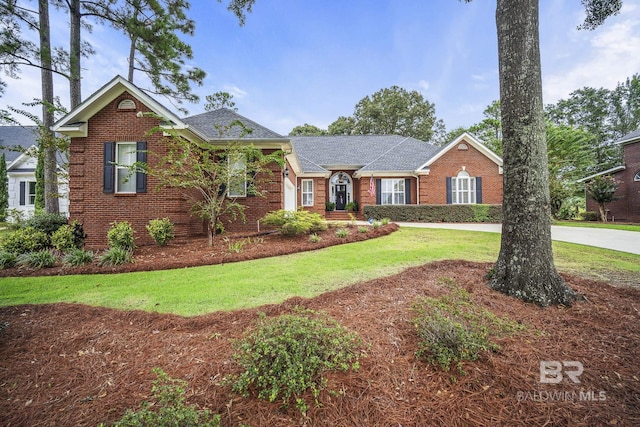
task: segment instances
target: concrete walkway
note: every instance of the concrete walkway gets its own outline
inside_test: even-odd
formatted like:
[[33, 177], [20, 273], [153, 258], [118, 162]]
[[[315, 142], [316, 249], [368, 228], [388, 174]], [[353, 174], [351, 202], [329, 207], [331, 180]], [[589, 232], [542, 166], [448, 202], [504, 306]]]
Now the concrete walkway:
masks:
[[[627, 231], [611, 229], [590, 228], [557, 226], [552, 226], [551, 229], [552, 240], [580, 244], [614, 250], [635, 254], [640, 254], [640, 232]], [[471, 231], [490, 232], [501, 233], [501, 224], [469, 223], [421, 223], [399, 222], [398, 224], [402, 227], [435, 228], [454, 229]]]

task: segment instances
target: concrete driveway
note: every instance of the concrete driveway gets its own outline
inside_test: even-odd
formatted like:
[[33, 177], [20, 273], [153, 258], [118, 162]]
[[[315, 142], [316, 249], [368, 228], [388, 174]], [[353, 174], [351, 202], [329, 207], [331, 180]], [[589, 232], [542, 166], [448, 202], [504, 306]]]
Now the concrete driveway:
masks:
[[[614, 250], [635, 254], [640, 254], [640, 232], [627, 231], [610, 229], [589, 228], [558, 226], [552, 226], [551, 229], [552, 240], [580, 244]], [[398, 224], [402, 227], [435, 228], [454, 229], [472, 231], [490, 232], [501, 233], [501, 224], [469, 223], [421, 223], [399, 222]]]

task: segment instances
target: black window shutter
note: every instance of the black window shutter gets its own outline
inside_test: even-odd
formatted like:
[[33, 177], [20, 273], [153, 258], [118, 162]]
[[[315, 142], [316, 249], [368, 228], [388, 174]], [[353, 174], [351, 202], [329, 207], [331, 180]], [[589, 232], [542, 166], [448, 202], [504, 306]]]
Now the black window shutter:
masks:
[[381, 179], [376, 179], [376, 205], [381, 205]]
[[446, 203], [448, 204], [452, 204], [452, 178], [450, 177], [446, 177]]
[[104, 155], [103, 178], [103, 193], [114, 193], [115, 187], [115, 142], [104, 142]]
[[26, 203], [26, 182], [22, 181], [19, 184], [19, 192], [20, 190], [19, 197], [19, 205], [24, 206]]
[[[136, 193], [145, 193], [147, 189], [147, 177], [145, 171], [137, 171], [136, 174]], [[147, 151], [146, 153], [147, 146], [146, 142], [136, 142], [136, 163], [144, 163], [146, 168], [147, 155]]]
[[480, 177], [476, 177], [476, 203], [478, 204], [482, 204], [482, 178]]
[[411, 204], [411, 179], [409, 178], [405, 178], [405, 204]]

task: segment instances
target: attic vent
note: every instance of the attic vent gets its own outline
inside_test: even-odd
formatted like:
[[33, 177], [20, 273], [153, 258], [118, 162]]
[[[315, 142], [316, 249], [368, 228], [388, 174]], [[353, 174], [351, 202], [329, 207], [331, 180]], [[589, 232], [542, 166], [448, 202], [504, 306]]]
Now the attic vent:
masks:
[[634, 181], [636, 182], [640, 182], [640, 171], [636, 173], [634, 177]]
[[118, 105], [118, 110], [134, 110], [136, 109], [136, 105], [134, 101], [130, 99], [126, 99], [121, 101]]
[[468, 150], [468, 148], [467, 144], [463, 143], [462, 143], [460, 144], [459, 144], [457, 148], [459, 149], [457, 150]]

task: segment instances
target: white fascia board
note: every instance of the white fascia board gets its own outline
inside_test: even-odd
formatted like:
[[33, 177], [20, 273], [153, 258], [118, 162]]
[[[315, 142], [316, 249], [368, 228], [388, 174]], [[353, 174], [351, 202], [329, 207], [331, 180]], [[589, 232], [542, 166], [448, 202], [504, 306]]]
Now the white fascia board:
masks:
[[598, 176], [600, 176], [618, 172], [626, 169], [626, 167], [624, 166], [618, 166], [613, 168], [591, 175], [586, 177], [578, 180], [575, 182], [581, 183], [589, 180]]
[[488, 158], [499, 166], [503, 166], [503, 160], [489, 149], [476, 138], [467, 132], [466, 131], [448, 144], [434, 156], [421, 166], [418, 170], [421, 170], [433, 164], [437, 160], [443, 156], [454, 147], [460, 143], [463, 142], [470, 144]]
[[[173, 129], [184, 129], [188, 126], [172, 112], [163, 106], [150, 96], [139, 88], [122, 77], [118, 75], [66, 115], [52, 126], [52, 130], [66, 135], [86, 137], [88, 130], [87, 121], [125, 91], [129, 93], [141, 102], [154, 113], [167, 121], [174, 122]], [[84, 126], [80, 126], [83, 122]]]
[[9, 164], [7, 166], [7, 171], [9, 171], [19, 164], [26, 160], [26, 157], [34, 157], [29, 154], [29, 153], [34, 152], [34, 154], [37, 153], [38, 149], [36, 145], [31, 145], [30, 147], [23, 152], [15, 159]]

